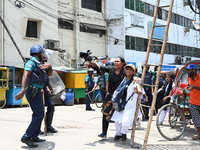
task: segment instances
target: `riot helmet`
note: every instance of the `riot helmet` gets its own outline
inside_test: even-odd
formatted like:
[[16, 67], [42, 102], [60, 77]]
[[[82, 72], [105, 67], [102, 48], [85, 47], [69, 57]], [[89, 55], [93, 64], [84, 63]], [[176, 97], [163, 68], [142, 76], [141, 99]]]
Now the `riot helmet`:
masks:
[[35, 54], [41, 54], [45, 57], [48, 58], [49, 56], [49, 55], [45, 49], [40, 45], [33, 45], [30, 50], [30, 55], [33, 56]]

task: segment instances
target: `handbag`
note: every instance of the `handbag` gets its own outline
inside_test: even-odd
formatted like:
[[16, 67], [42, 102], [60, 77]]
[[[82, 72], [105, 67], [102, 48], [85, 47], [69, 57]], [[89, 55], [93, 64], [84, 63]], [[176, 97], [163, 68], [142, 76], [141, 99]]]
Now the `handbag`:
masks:
[[112, 95], [108, 94], [105, 96], [105, 101], [104, 99], [101, 111], [103, 114], [107, 116], [108, 115], [109, 115], [110, 110], [111, 112], [112, 106], [112, 100], [111, 102]]
[[130, 84], [132, 81], [133, 80], [130, 80], [126, 81], [126, 76], [114, 92], [112, 98], [112, 103], [114, 107], [115, 110], [120, 112], [120, 111], [124, 110], [124, 108], [126, 104], [126, 99], [127, 89]]
[[124, 101], [121, 99], [118, 101], [113, 102], [113, 107], [116, 111], [120, 112], [120, 111], [124, 110], [125, 106], [132, 96], [133, 96], [134, 92], [133, 92], [130, 97], [129, 97], [127, 101]]

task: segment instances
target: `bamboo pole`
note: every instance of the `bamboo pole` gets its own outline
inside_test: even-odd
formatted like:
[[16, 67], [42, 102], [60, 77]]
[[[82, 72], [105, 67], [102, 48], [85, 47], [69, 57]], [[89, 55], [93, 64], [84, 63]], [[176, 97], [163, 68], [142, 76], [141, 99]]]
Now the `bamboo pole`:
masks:
[[136, 110], [134, 116], [133, 125], [131, 135], [130, 145], [134, 148], [138, 148], [139, 147], [134, 147], [134, 141], [136, 126], [137, 119], [138, 117], [138, 113], [140, 105], [140, 101], [141, 95], [138, 95], [137, 101], [136, 104]]
[[[160, 78], [161, 66], [163, 62], [165, 49], [166, 47], [168, 33], [171, 17], [172, 13], [172, 9], [174, 0], [171, 0], [170, 2], [168, 14], [168, 17], [165, 30], [163, 42], [160, 57], [159, 65], [157, 73], [156, 82], [155, 90], [154, 94], [155, 93], [153, 97], [153, 101], [151, 106], [150, 117], [148, 123], [146, 132], [144, 141], [143, 145], [143, 149], [146, 149], [148, 138], [150, 130], [152, 120], [153, 116], [154, 108], [155, 110], [155, 105], [157, 97], [157, 93], [159, 81]], [[156, 20], [156, 16], [158, 11], [158, 8], [160, 0], [158, 0], [156, 6], [156, 8], [154, 12], [154, 20], [153, 18], [154, 22]]]

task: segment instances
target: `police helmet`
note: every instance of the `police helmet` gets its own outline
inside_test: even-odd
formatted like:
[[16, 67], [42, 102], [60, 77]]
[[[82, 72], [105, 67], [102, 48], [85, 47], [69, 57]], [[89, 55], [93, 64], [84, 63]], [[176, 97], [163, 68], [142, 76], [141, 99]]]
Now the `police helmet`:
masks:
[[91, 68], [90, 68], [86, 71], [89, 72], [93, 72], [95, 71]]
[[43, 54], [44, 57], [48, 58], [49, 56], [48, 52], [42, 47], [44, 46], [38, 45], [33, 45], [30, 50], [30, 55], [33, 56], [31, 55], [39, 53]]

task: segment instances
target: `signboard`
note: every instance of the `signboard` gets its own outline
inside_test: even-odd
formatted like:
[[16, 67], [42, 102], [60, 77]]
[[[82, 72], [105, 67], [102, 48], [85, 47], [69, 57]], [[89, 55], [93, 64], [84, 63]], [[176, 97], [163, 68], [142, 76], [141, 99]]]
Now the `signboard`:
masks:
[[192, 23], [194, 26], [196, 30], [200, 30], [200, 21], [192, 21]]
[[136, 67], [136, 63], [134, 62], [127, 62], [127, 64], [133, 64], [134, 66], [135, 67]]
[[162, 67], [162, 71], [168, 71], [172, 70], [176, 68], [176, 66], [171, 66], [163, 65]]

